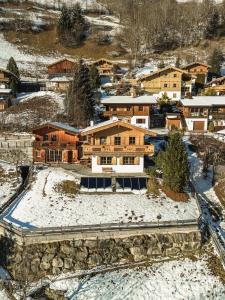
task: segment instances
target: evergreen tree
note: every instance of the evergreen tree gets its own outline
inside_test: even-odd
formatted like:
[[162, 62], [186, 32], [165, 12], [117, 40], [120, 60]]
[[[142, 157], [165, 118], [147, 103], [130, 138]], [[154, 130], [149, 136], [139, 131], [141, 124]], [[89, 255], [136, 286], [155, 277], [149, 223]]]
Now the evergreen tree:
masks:
[[211, 75], [219, 76], [220, 74], [220, 72], [221, 66], [224, 60], [224, 57], [222, 51], [219, 49], [214, 49], [214, 50], [211, 55], [209, 59], [209, 64], [211, 67], [210, 72], [213, 74]]
[[218, 33], [219, 26], [220, 20], [219, 12], [218, 12], [217, 8], [212, 0], [204, 0], [203, 7], [205, 7], [206, 15], [206, 23], [205, 34], [205, 38], [211, 39], [211, 38], [215, 37]]
[[181, 66], [181, 60], [179, 54], [176, 59], [175, 66], [176, 68], [180, 68]]
[[10, 77], [10, 79], [9, 86], [12, 91], [14, 95], [18, 92], [19, 80], [20, 75], [19, 72], [17, 65], [13, 57], [11, 57], [8, 62], [7, 66], [7, 70], [14, 74], [17, 78], [16, 78], [13, 76]]
[[95, 103], [93, 95], [93, 91], [90, 82], [89, 69], [81, 59], [77, 65], [76, 65], [72, 82], [69, 89], [68, 94], [65, 101], [66, 111], [69, 118], [74, 124], [75, 126], [80, 127], [84, 127], [88, 125], [94, 116], [94, 107]]
[[165, 151], [161, 157], [161, 163], [163, 175], [163, 184], [170, 189], [175, 192], [182, 192], [186, 186], [188, 182], [189, 178], [189, 172], [188, 159], [184, 144], [182, 140], [182, 135], [178, 132], [172, 131], [169, 136], [169, 140]]
[[92, 65], [89, 70], [90, 82], [91, 86], [93, 90], [97, 90], [100, 86], [100, 77], [98, 71], [98, 69], [93, 65]]

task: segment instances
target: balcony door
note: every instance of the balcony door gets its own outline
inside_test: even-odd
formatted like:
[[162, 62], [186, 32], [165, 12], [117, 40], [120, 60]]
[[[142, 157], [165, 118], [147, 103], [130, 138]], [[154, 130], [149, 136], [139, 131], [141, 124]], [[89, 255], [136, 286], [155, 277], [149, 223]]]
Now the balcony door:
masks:
[[46, 150], [45, 153], [45, 161], [48, 163], [62, 162], [62, 151], [60, 150]]

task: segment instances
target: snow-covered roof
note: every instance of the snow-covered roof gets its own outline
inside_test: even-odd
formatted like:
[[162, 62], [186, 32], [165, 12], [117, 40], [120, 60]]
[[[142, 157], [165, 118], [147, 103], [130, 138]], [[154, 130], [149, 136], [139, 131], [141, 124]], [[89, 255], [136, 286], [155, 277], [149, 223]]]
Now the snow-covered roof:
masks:
[[185, 69], [192, 66], [197, 65], [204, 66], [208, 68], [212, 67], [211, 66], [203, 63], [201, 62], [195, 61], [197, 62], [193, 62], [181, 68], [184, 69]]
[[107, 97], [101, 100], [101, 103], [104, 104], [156, 104], [157, 102], [155, 97], [153, 96], [146, 95], [137, 97], [127, 96], [113, 96]]
[[11, 89], [0, 88], [0, 94], [9, 94], [13, 91]]
[[222, 130], [221, 130], [215, 133], [218, 134], [225, 135], [225, 129], [224, 129]]
[[66, 60], [72, 62], [72, 63], [76, 63], [76, 60], [74, 59], [69, 58], [65, 57], [63, 58], [62, 58], [48, 65], [48, 67], [50, 67], [58, 63], [62, 62]]
[[49, 122], [47, 123], [42, 125], [34, 129], [34, 131], [38, 129], [43, 127], [50, 126], [70, 132], [76, 134], [80, 132], [80, 130], [76, 128], [66, 124], [59, 122]]
[[225, 96], [197, 96], [190, 99], [181, 99], [180, 101], [183, 106], [201, 106], [208, 107], [216, 105], [224, 105], [225, 107]]
[[61, 76], [63, 77], [58, 76], [60, 77], [54, 77], [49, 80], [51, 82], [69, 82], [73, 79], [71, 77]]

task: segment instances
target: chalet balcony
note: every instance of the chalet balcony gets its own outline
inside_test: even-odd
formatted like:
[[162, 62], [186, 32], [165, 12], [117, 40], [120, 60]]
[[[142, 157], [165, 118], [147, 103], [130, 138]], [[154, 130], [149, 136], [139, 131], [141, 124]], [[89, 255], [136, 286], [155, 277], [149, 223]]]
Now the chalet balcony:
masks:
[[122, 116], [126, 117], [131, 116], [129, 117], [133, 116], [133, 112], [131, 111], [121, 111], [117, 110], [119, 111], [104, 111], [103, 116], [104, 114], [104, 117], [120, 116]]
[[105, 154], [114, 155], [119, 154], [117, 155], [124, 154], [128, 154], [153, 155], [154, 153], [154, 145], [117, 145], [119, 146], [111, 145], [98, 145], [100, 146], [94, 145], [84, 145], [82, 146], [83, 150], [83, 154], [86, 155], [94, 155]]
[[213, 120], [225, 120], [225, 113], [212, 113], [211, 115]]
[[36, 141], [33, 143], [33, 147], [37, 149], [45, 148], [48, 149], [65, 149], [72, 150], [77, 148], [77, 143], [68, 142], [52, 141]]

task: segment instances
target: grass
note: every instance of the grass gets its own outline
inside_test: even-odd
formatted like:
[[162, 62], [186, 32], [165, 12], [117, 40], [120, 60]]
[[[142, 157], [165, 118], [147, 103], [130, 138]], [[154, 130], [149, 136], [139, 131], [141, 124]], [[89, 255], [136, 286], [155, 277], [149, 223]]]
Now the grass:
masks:
[[72, 197], [78, 193], [79, 189], [79, 185], [74, 182], [74, 181], [69, 180], [65, 180], [60, 183], [58, 183], [55, 187], [56, 192], [63, 194], [67, 196]]

